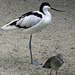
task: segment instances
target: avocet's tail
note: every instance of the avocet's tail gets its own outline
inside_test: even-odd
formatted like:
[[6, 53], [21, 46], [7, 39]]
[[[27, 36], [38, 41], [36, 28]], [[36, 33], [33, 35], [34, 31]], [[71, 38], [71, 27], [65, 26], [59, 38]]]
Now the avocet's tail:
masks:
[[1, 27], [1, 29], [5, 30], [14, 29], [16, 28], [16, 22], [20, 19], [16, 19], [7, 24]]

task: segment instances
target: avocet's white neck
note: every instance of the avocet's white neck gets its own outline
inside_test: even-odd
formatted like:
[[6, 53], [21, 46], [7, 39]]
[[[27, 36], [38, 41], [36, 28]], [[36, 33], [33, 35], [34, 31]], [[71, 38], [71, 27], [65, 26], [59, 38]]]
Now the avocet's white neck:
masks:
[[47, 17], [51, 17], [51, 15], [49, 11], [48, 10], [44, 10], [43, 12]]
[[46, 17], [51, 17], [51, 15], [49, 11], [47, 10], [49, 9], [43, 8], [43, 11], [44, 15], [48, 16]]

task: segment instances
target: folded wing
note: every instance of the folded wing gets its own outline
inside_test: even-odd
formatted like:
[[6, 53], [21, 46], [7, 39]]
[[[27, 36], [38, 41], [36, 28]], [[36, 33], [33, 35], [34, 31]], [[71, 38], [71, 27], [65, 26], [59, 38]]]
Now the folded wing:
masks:
[[25, 14], [20, 17], [18, 22], [16, 24], [17, 27], [22, 28], [29, 28], [35, 25], [41, 21], [42, 17], [42, 15], [37, 12], [29, 12]]

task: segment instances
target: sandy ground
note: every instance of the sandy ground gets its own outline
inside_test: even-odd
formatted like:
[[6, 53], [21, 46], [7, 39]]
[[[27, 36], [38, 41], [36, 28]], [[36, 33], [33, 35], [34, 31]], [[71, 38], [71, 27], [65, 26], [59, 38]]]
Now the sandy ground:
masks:
[[[58, 9], [65, 10], [65, 12], [58, 12], [51, 10], [50, 11], [52, 15], [52, 20], [50, 24], [44, 29], [41, 32], [33, 34], [32, 45], [33, 56], [34, 60], [42, 64], [43, 65], [48, 58], [57, 54], [60, 53], [63, 55], [64, 61], [65, 62], [62, 67], [58, 70], [58, 75], [75, 75], [75, 0], [0, 0], [0, 27], [13, 20], [17, 18], [23, 14], [31, 10], [39, 10], [39, 7], [42, 2], [45, 1], [49, 2], [51, 5], [52, 6]], [[6, 31], [0, 29], [0, 75], [49, 75], [49, 71], [51, 71], [47, 69], [43, 69], [42, 66], [35, 66], [31, 64], [30, 63], [30, 54], [28, 45], [29, 41], [29, 33], [28, 35], [24, 33], [17, 32], [16, 30], [12, 30]], [[54, 75], [55, 71], [53, 71], [53, 75]]]

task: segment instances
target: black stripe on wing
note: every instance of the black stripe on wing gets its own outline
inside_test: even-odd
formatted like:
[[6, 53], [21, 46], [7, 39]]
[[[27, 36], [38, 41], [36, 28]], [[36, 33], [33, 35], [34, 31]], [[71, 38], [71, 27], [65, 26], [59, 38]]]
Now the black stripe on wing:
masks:
[[19, 28], [25, 28], [26, 29], [31, 27], [22, 26], [18, 25], [15, 25]]
[[37, 12], [30, 11], [30, 12], [24, 14], [20, 17], [18, 18], [20, 19], [25, 17], [26, 16], [32, 15], [36, 16], [40, 18], [42, 18], [42, 15]]
[[12, 25], [16, 25], [16, 22], [18, 21], [15, 21], [10, 24], [12, 27]]

